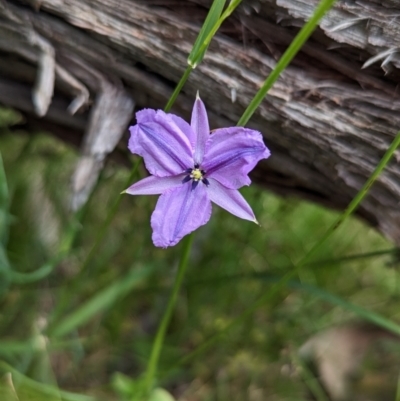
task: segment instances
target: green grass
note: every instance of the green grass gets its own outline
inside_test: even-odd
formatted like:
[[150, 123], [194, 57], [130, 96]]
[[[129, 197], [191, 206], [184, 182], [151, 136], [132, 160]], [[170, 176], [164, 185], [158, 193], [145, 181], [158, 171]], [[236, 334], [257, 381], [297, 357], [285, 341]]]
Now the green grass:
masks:
[[[261, 273], [277, 278], [284, 275], [318, 240], [337, 217], [336, 213], [296, 199], [282, 199], [254, 185], [241, 191], [257, 213], [261, 227], [242, 221], [214, 206], [211, 222], [197, 231], [184, 284], [168, 331], [159, 366], [161, 374], [160, 385], [185, 399], [214, 400], [243, 400], [250, 399], [305, 400], [306, 387], [300, 377], [282, 374], [291, 362], [289, 350], [297, 348], [316, 331], [358, 318], [351, 310], [320, 296], [308, 287], [321, 289], [367, 310], [398, 321], [398, 272], [386, 264], [393, 259], [390, 255], [332, 263], [305, 265], [294, 279], [298, 287], [288, 286], [279, 291], [260, 309], [183, 365], [177, 363], [228, 325], [253, 302], [270, 290], [272, 284]], [[31, 389], [29, 381], [16, 381], [22, 392], [33, 392], [44, 399], [48, 387], [44, 387], [41, 396], [40, 384], [53, 387], [56, 381], [62, 390], [113, 400], [113, 378], [117, 371], [133, 379], [142, 373], [148, 360], [155, 331], [162, 316], [178, 263], [181, 250], [179, 246], [165, 251], [152, 246], [149, 221], [157, 197], [123, 197], [119, 210], [95, 256], [82, 272], [81, 267], [110, 206], [126, 181], [129, 172], [109, 162], [88, 207], [71, 252], [47, 277], [30, 284], [11, 284], [2, 299], [0, 322], [0, 359], [40, 386]], [[7, 252], [12, 269], [21, 273], [33, 272], [58, 252], [68, 220], [68, 199], [70, 176], [77, 158], [75, 150], [46, 135], [32, 137], [22, 133], [1, 135], [0, 142], [9, 189], [10, 219]], [[390, 244], [375, 231], [352, 217], [318, 252], [314, 260], [336, 259], [342, 256], [390, 248]], [[136, 281], [135, 272], [142, 275]]]

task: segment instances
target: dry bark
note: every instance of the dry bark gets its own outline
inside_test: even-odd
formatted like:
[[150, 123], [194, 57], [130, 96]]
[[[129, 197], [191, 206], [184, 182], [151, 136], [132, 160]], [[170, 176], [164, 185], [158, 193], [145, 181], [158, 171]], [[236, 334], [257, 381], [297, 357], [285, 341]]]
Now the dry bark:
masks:
[[[134, 106], [162, 108], [186, 67], [186, 58], [210, 4], [210, 0], [0, 0], [0, 102], [23, 111], [31, 128], [43, 127], [68, 140], [82, 143], [82, 158], [74, 178], [74, 206], [78, 207], [84, 202], [94, 183], [106, 155], [111, 152], [126, 131]], [[271, 90], [248, 125], [262, 132], [273, 156], [254, 170], [253, 180], [283, 194], [295, 194], [332, 207], [342, 208], [351, 200], [373, 170], [400, 127], [400, 97], [398, 91], [400, 60], [400, 2], [388, 0], [339, 1], [294, 61]], [[246, 0], [214, 38], [202, 64], [194, 71], [173, 110], [188, 118], [195, 93], [199, 89], [210, 113], [212, 127], [234, 125], [284, 50], [316, 6], [317, 0]], [[400, 197], [400, 152], [371, 190], [358, 213], [400, 245], [400, 212], [398, 208]]]

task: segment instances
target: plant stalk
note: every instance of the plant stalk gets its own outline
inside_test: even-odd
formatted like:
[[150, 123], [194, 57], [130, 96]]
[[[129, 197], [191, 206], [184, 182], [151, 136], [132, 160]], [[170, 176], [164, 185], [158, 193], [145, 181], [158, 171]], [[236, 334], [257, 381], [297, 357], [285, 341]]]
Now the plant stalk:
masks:
[[171, 318], [183, 280], [185, 274], [192, 245], [194, 233], [191, 233], [184, 239], [182, 255], [180, 261], [174, 284], [169, 298], [167, 306], [162, 319], [159, 325], [153, 344], [149, 361], [145, 375], [145, 386], [146, 394], [149, 395], [153, 387], [154, 382], [157, 370], [157, 367], [167, 328], [170, 322]]

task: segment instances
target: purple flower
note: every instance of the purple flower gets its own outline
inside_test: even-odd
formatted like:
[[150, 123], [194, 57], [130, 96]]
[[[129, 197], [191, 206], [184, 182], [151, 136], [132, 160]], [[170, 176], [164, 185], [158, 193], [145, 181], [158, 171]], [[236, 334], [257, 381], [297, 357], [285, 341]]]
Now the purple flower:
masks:
[[248, 174], [255, 166], [260, 159], [268, 158], [270, 153], [263, 142], [262, 135], [257, 131], [240, 127], [222, 128], [210, 132], [207, 114], [203, 103], [198, 95], [193, 108], [190, 125], [179, 117], [159, 110], [145, 109], [136, 113], [137, 125], [130, 127], [131, 135], [128, 146], [131, 152], [142, 156], [147, 169], [152, 175], [132, 185], [125, 192], [132, 195], [148, 195], [161, 194], [151, 218], [153, 233], [152, 237], [154, 245], [161, 247], [173, 246], [179, 242], [181, 238], [208, 222], [211, 215], [211, 201], [238, 217], [255, 222], [257, 221], [251, 208], [237, 189], [251, 183]]

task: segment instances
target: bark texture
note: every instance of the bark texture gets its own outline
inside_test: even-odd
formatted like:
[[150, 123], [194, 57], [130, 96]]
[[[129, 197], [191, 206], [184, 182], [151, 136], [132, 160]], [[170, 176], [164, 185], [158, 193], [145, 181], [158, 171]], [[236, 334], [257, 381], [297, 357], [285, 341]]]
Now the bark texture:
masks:
[[[126, 138], [120, 143], [136, 107], [162, 108], [187, 65], [186, 60], [211, 1], [205, 0], [0, 0], [0, 103], [17, 108], [25, 113], [28, 127], [47, 129], [65, 139], [82, 144], [82, 156], [73, 180], [73, 206], [78, 208], [89, 194], [106, 157], [115, 147], [126, 148]], [[398, 87], [400, 80], [400, 2], [393, 0], [338, 0], [310, 40], [271, 90], [248, 125], [262, 132], [273, 156], [258, 166], [253, 175], [254, 180], [282, 194], [295, 194], [332, 207], [344, 208], [371, 173], [400, 128], [400, 97]], [[188, 119], [196, 91], [200, 90], [210, 114], [212, 128], [234, 125], [285, 49], [317, 5], [317, 0], [244, 0], [214, 39], [203, 62], [193, 73], [173, 110]], [[371, 190], [358, 213], [400, 245], [400, 152]]]

